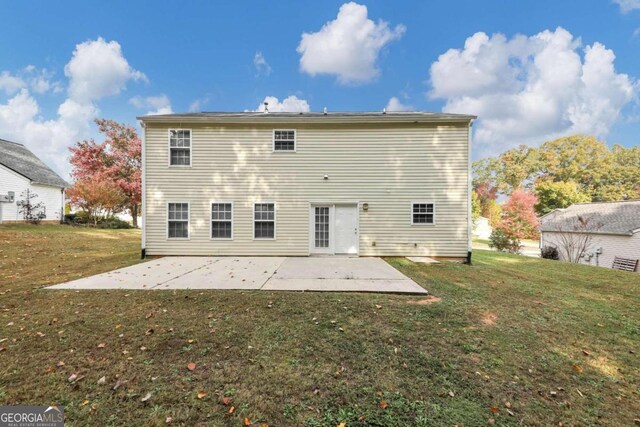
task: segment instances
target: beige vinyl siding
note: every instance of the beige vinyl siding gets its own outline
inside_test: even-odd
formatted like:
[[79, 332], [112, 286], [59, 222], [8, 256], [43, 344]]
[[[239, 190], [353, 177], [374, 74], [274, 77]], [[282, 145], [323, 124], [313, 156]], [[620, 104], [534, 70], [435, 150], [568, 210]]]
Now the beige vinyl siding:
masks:
[[[178, 254], [183, 255], [309, 255], [309, 207], [311, 202], [359, 202], [360, 256], [387, 255], [424, 255], [450, 257], [465, 257], [468, 249], [468, 124], [405, 123], [401, 124], [315, 124], [241, 125], [163, 124], [147, 123], [145, 130], [145, 179], [146, 191], [145, 246], [148, 255]], [[190, 239], [186, 241], [166, 240], [166, 203], [173, 200], [190, 201]], [[170, 128], [192, 128], [192, 166], [178, 168], [168, 167], [168, 132]], [[234, 201], [233, 241], [223, 241], [210, 239], [210, 201]], [[263, 201], [276, 203], [276, 240], [253, 240], [253, 203]], [[411, 225], [411, 201], [434, 201], [436, 210], [435, 225]], [[273, 152], [273, 128], [296, 129], [296, 152]], [[362, 210], [361, 203], [369, 203], [368, 211]]]

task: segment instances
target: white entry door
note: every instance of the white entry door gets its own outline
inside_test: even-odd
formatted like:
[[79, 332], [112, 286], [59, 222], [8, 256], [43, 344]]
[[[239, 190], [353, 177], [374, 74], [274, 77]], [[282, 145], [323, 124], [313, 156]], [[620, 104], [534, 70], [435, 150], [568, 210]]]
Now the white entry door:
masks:
[[334, 226], [334, 253], [339, 254], [358, 254], [358, 228], [357, 205], [335, 205]]

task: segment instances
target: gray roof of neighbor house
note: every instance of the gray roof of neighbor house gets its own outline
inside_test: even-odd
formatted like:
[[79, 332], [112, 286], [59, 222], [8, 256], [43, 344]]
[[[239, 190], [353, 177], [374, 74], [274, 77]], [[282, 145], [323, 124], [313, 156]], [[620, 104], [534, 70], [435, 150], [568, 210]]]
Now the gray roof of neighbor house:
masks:
[[575, 221], [579, 216], [588, 220], [590, 233], [601, 234], [631, 235], [640, 231], [640, 200], [632, 201], [586, 203], [575, 204], [565, 209], [557, 209], [542, 217], [541, 222], [540, 231], [545, 231], [549, 232], [558, 231], [574, 231]]
[[248, 122], [300, 122], [348, 123], [401, 122], [470, 122], [477, 116], [462, 114], [418, 112], [294, 112], [200, 112], [198, 113], [181, 113], [141, 116], [136, 118], [144, 122], [213, 122], [237, 123]]
[[66, 188], [69, 184], [45, 164], [22, 144], [0, 139], [0, 164], [25, 177], [34, 183]]

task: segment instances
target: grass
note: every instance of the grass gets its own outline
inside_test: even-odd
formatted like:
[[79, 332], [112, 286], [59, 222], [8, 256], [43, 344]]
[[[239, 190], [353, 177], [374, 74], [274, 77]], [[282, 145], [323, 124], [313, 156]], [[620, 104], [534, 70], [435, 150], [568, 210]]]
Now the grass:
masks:
[[13, 225], [0, 227], [0, 335], [0, 391], [0, 404], [64, 404], [68, 426], [104, 425], [178, 425], [241, 426], [245, 418], [256, 426], [345, 426], [524, 425], [632, 425], [640, 413], [640, 363], [638, 359], [640, 332], [640, 280], [638, 275], [477, 250], [473, 266], [452, 264], [420, 265], [399, 257], [387, 260], [431, 292], [436, 298], [372, 294], [215, 291], [54, 291], [40, 289], [51, 284], [139, 262], [139, 232]]

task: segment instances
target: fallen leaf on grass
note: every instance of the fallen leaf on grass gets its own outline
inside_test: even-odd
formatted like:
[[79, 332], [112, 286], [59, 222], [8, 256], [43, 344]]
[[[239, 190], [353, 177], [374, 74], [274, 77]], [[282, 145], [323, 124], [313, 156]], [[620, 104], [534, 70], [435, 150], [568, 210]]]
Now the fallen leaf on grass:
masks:
[[47, 336], [43, 333], [38, 331], [37, 333], [36, 331], [36, 335], [41, 338]]
[[102, 385], [106, 384], [106, 377], [104, 376], [100, 378], [97, 383], [98, 385]]
[[382, 305], [375, 304], [377, 305], [374, 306], [378, 309], [381, 309], [382, 307]]
[[591, 356], [591, 353], [588, 351], [584, 349], [582, 349], [582, 351], [583, 355], [587, 356]]
[[337, 427], [346, 427], [346, 424], [343, 422], [339, 424], [338, 423]]
[[206, 397], [207, 393], [204, 391], [202, 390], [197, 393], [197, 398], [200, 399], [204, 399], [202, 398]]
[[382, 409], [386, 409], [389, 405], [388, 404], [385, 400], [381, 400], [379, 403], [379, 407]]
[[235, 410], [235, 407], [233, 406], [231, 406], [228, 412], [229, 415], [233, 414]]
[[100, 343], [96, 346], [99, 348], [105, 348], [106, 346], [106, 344], [104, 343]]
[[141, 402], [145, 402], [149, 400], [150, 399], [152, 394], [151, 393], [147, 393], [141, 400]]
[[145, 336], [149, 336], [153, 334], [154, 332], [154, 330], [155, 329], [151, 328], [149, 329], [145, 332]]
[[579, 373], [583, 372], [583, 368], [581, 366], [577, 365], [573, 365], [573, 369], [578, 373]]
[[188, 370], [193, 371], [196, 369], [196, 364], [192, 362], [188, 364], [187, 367]]
[[148, 319], [154, 316], [155, 312], [154, 311], [150, 311], [145, 317], [147, 319]]
[[250, 426], [251, 424], [250, 420], [246, 417], [244, 419], [244, 425], [246, 426]]
[[81, 405], [81, 406], [85, 406], [91, 402], [88, 400], [84, 400]]
[[114, 391], [118, 389], [122, 386], [126, 384], [129, 381], [125, 380], [118, 380], [114, 386], [113, 389]]
[[582, 397], [584, 397], [583, 393], [578, 389], [576, 388], [577, 393]]
[[456, 394], [452, 391], [449, 391], [448, 394], [450, 397], [454, 397], [455, 395]]
[[75, 381], [77, 378], [78, 377], [77, 374], [72, 374], [68, 379], [68, 380], [70, 383]]
[[171, 423], [173, 420], [173, 418], [169, 416], [165, 418], [167, 419], [165, 420], [167, 424]]
[[65, 366], [65, 362], [64, 361], [60, 361], [55, 365], [58, 367], [60, 367]]
[[3, 346], [1, 347], [0, 348], [0, 352], [8, 350], [7, 349], [7, 348]]
[[226, 396], [222, 398], [222, 403], [226, 406], [228, 406], [230, 404], [231, 400], [231, 398]]
[[495, 414], [499, 413], [499, 410], [497, 406], [492, 406], [491, 405], [490, 410], [493, 414]]

